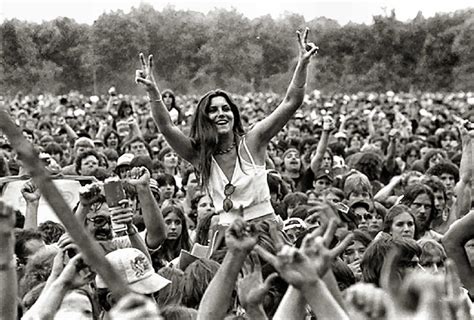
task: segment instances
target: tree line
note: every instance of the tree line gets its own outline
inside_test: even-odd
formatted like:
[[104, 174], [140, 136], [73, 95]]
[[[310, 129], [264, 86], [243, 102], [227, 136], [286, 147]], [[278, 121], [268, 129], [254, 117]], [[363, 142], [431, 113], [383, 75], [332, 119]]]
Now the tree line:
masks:
[[310, 38], [321, 48], [310, 69], [309, 87], [327, 92], [345, 92], [394, 90], [453, 91], [474, 89], [474, 9], [424, 18], [421, 12], [412, 20], [404, 22], [398, 20], [394, 11], [385, 16], [374, 16], [372, 25], [349, 23], [342, 27], [334, 20], [323, 17], [308, 21], [300, 14], [287, 13], [275, 19], [268, 15], [250, 19], [235, 10], [216, 9], [206, 14], [192, 11], [178, 10], [171, 6], [159, 11], [146, 3], [126, 13], [120, 10], [102, 14], [92, 25], [81, 24], [72, 19], [63, 17], [39, 24], [16, 20], [5, 20], [0, 26], [2, 38], [1, 55], [1, 79], [4, 93], [13, 95], [20, 90], [25, 93], [49, 92], [57, 94], [75, 90], [90, 94], [103, 93], [113, 84], [122, 92], [139, 93], [133, 80], [134, 72], [139, 66], [138, 52], [154, 54], [155, 72], [162, 88], [169, 87], [180, 93], [193, 93], [218, 87], [234, 92], [267, 91], [284, 92], [296, 61], [297, 48], [295, 31], [307, 26], [311, 29]]

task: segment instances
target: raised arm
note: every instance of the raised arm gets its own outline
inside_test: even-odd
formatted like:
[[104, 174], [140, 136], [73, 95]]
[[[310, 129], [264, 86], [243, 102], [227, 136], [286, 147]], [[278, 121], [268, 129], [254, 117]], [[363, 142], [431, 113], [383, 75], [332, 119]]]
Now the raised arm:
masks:
[[37, 219], [39, 204], [39, 202], [41, 195], [36, 185], [31, 180], [27, 182], [24, 185], [21, 190], [22, 195], [26, 202], [25, 222], [24, 227], [26, 229], [37, 229]]
[[127, 181], [135, 187], [138, 195], [138, 199], [141, 207], [144, 221], [147, 231], [145, 241], [146, 244], [149, 249], [157, 249], [167, 237], [166, 228], [162, 214], [150, 188], [150, 172], [144, 167], [140, 167], [138, 168], [133, 168], [127, 175]]
[[153, 74], [153, 59], [152, 55], [149, 56], [148, 63], [145, 60], [143, 53], [140, 53], [140, 58], [142, 69], [136, 71], [136, 82], [143, 84], [147, 92], [151, 102], [151, 108], [153, 117], [158, 128], [172, 148], [184, 159], [193, 164], [195, 164], [195, 160], [197, 155], [196, 151], [193, 149], [190, 138], [186, 137], [173, 122], [167, 109], [165, 104], [163, 103], [159, 89]]
[[315, 174], [320, 167], [325, 153], [327, 149], [329, 138], [330, 131], [331, 131], [335, 128], [334, 124], [334, 120], [329, 116], [323, 118], [323, 131], [321, 137], [317, 147], [315, 156], [311, 160], [311, 169]]
[[308, 34], [309, 30], [307, 27], [302, 35], [298, 30], [297, 32], [299, 48], [299, 55], [298, 62], [288, 89], [287, 90], [285, 97], [278, 107], [266, 118], [255, 125], [255, 127], [249, 132], [247, 140], [250, 146], [254, 146], [254, 150], [258, 152], [264, 151], [271, 138], [277, 134], [285, 125], [302, 103], [304, 97], [306, 84], [307, 70], [311, 57], [317, 52], [318, 48], [314, 43], [308, 42]]
[[468, 213], [471, 207], [471, 182], [473, 175], [473, 168], [474, 163], [472, 163], [473, 157], [474, 131], [468, 132], [462, 125], [459, 130], [462, 140], [462, 154], [459, 173], [460, 173], [460, 179], [455, 188], [456, 199], [452, 208], [455, 218], [459, 218]]

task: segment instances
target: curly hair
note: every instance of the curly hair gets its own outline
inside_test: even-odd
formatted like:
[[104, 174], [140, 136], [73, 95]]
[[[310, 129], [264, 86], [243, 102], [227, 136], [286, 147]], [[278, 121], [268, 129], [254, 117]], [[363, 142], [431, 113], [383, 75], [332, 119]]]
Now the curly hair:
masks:
[[202, 258], [195, 261], [188, 266], [184, 272], [184, 284], [183, 297], [182, 301], [184, 305], [190, 308], [198, 308], [202, 298], [208, 286], [220, 267], [219, 263], [209, 259]]
[[38, 227], [38, 231], [41, 233], [43, 240], [47, 245], [52, 244], [58, 242], [59, 238], [65, 233], [65, 229], [61, 224], [51, 221], [47, 220], [49, 221], [42, 222]]

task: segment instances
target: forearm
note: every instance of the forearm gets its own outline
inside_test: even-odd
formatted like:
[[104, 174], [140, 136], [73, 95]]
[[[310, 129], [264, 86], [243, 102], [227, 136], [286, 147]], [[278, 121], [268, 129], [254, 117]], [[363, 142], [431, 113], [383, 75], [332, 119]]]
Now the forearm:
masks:
[[303, 100], [305, 92], [307, 73], [307, 68], [310, 61], [303, 61], [299, 60], [298, 62], [289, 87], [288, 87], [285, 99], [286, 100], [292, 101], [295, 110], [300, 106]]
[[0, 314], [3, 319], [16, 319], [17, 315], [17, 277], [14, 260], [14, 247], [15, 241], [13, 232], [5, 234], [0, 234], [0, 288], [3, 288], [0, 291]]
[[35, 319], [53, 319], [63, 300], [68, 290], [62, 281], [57, 278], [51, 285], [50, 287], [43, 291], [38, 299], [25, 315], [26, 319], [29, 319], [30, 316]]
[[135, 227], [134, 227], [132, 223], [129, 227], [128, 225], [127, 233], [132, 247], [137, 249], [144, 253], [148, 258], [150, 262], [151, 261], [151, 257], [146, 246], [145, 242], [140, 235]]
[[64, 130], [65, 129], [68, 136], [71, 140], [77, 140], [79, 137], [75, 131], [74, 131], [67, 123], [63, 125]]
[[303, 287], [302, 290], [303, 295], [318, 319], [349, 319], [348, 315], [345, 312], [341, 307], [336, 300], [331, 294], [324, 282], [320, 278], [314, 282]]
[[137, 186], [138, 199], [140, 203], [142, 209], [142, 213], [147, 233], [145, 241], [149, 248], [152, 249], [158, 248], [161, 244], [166, 238], [166, 228], [162, 214], [149, 186]]
[[315, 156], [311, 159], [311, 168], [314, 173], [316, 173], [319, 168], [320, 168], [325, 151], [326, 152], [328, 144], [329, 136], [329, 131], [327, 130], [323, 130], [320, 141], [319, 141], [316, 152]]
[[379, 201], [377, 202], [382, 202], [386, 201], [388, 197], [392, 194], [394, 189], [398, 184], [400, 180], [398, 179], [394, 180], [393, 180], [388, 184], [378, 191], [376, 195], [374, 196], [374, 200]]
[[375, 127], [373, 121], [373, 116], [371, 115], [370, 114], [367, 120], [367, 123], [368, 127], [369, 137], [372, 137], [372, 139], [375, 135]]
[[236, 252], [228, 251], [218, 271], [210, 283], [203, 296], [198, 313], [198, 320], [217, 320], [224, 319], [230, 304], [233, 290], [239, 273], [247, 254], [243, 252]]
[[332, 270], [330, 269], [324, 276], [322, 279], [326, 285], [328, 290], [337, 302], [342, 309], [346, 310], [346, 308], [344, 304], [344, 300], [343, 298], [336, 279]]
[[37, 218], [39, 205], [39, 201], [35, 201], [33, 202], [27, 202], [26, 204], [25, 221], [24, 228], [27, 229], [33, 229], [37, 228]]
[[301, 320], [305, 319], [306, 311], [305, 309], [306, 305], [306, 301], [300, 291], [292, 286], [289, 286], [283, 298], [280, 303], [276, 312], [272, 320]]

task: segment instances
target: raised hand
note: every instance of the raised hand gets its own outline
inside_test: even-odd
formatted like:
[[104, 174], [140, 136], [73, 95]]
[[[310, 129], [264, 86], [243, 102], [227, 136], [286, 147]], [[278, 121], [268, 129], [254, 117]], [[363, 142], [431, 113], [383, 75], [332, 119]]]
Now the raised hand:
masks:
[[38, 187], [36, 186], [32, 180], [30, 180], [24, 184], [21, 190], [22, 195], [26, 202], [29, 203], [37, 202], [40, 200], [41, 194]]
[[84, 206], [89, 206], [93, 203], [94, 203], [98, 200], [100, 196], [102, 191], [102, 187], [99, 183], [95, 182], [90, 184], [89, 184], [79, 189], [79, 193], [80, 203]]
[[319, 49], [314, 43], [310, 42], [308, 42], [308, 38], [309, 28], [305, 28], [305, 29], [302, 36], [301, 31], [297, 31], [298, 43], [299, 45], [300, 59], [304, 61], [309, 61], [310, 58], [315, 54], [316, 54]]
[[111, 219], [113, 223], [118, 224], [122, 224], [127, 225], [127, 228], [131, 226], [133, 222], [133, 210], [131, 207], [130, 201], [128, 199], [124, 199], [118, 202], [120, 206], [111, 208], [109, 208], [109, 211], [111, 215]]
[[[135, 80], [137, 84], [140, 83], [144, 85], [146, 90], [149, 94], [160, 95], [155, 80], [153, 73], [153, 56], [149, 54], [148, 60], [148, 64], [146, 61], [143, 52], [139, 56], [141, 64], [141, 69], [136, 71]], [[155, 98], [160, 98], [159, 96]]]
[[225, 241], [229, 251], [232, 252], [244, 253], [246, 256], [254, 248], [257, 243], [258, 239], [255, 230], [255, 226], [251, 224], [246, 222], [240, 217], [236, 219], [226, 231], [225, 236]]
[[381, 289], [376, 287], [372, 284], [368, 283], [359, 283], [348, 288], [344, 293], [344, 299], [347, 303], [349, 314], [358, 313], [362, 313], [364, 316], [353, 317], [356, 318], [383, 319], [387, 313], [386, 306], [387, 294]]
[[5, 203], [1, 200], [0, 201], [0, 234], [5, 235], [5, 234], [9, 234], [13, 232], [15, 225], [15, 221], [16, 217], [14, 209], [10, 206]]
[[326, 131], [331, 131], [335, 129], [335, 124], [334, 119], [330, 116], [324, 116], [323, 119], [323, 130]]
[[125, 181], [128, 183], [136, 187], [145, 187], [149, 186], [150, 180], [150, 173], [147, 168], [143, 167], [135, 167], [126, 172]]
[[[71, 289], [77, 288], [82, 286], [93, 280], [95, 276], [95, 274], [91, 272], [88, 266], [84, 262], [84, 260], [81, 254], [77, 254], [72, 258], [69, 261], [66, 265], [57, 279], [57, 281], [61, 282], [66, 288]], [[65, 257], [65, 255], [62, 251], [62, 257]]]
[[260, 261], [256, 252], [251, 252], [242, 269], [242, 276], [240, 276], [237, 282], [237, 293], [241, 304], [248, 313], [250, 308], [256, 308], [263, 303], [263, 299], [270, 289], [272, 281], [278, 276], [275, 272], [271, 274], [263, 281]]

